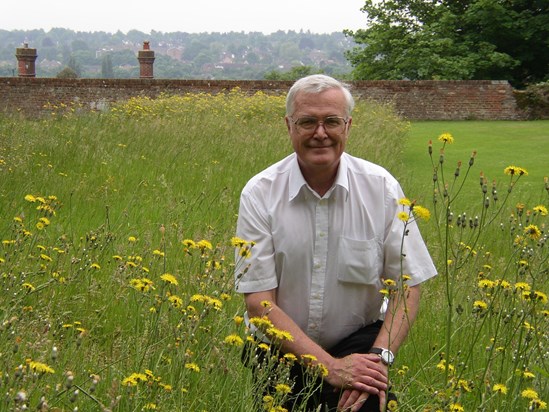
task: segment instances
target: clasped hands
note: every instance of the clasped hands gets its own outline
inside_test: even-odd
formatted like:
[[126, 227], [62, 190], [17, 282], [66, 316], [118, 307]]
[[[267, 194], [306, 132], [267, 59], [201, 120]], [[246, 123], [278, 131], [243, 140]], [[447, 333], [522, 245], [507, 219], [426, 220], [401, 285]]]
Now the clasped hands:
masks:
[[338, 405], [338, 410], [348, 412], [358, 412], [370, 394], [379, 396], [380, 410], [383, 411], [386, 403], [386, 393], [388, 386], [388, 367], [382, 363], [380, 357], [374, 354], [352, 354], [342, 358], [335, 358], [329, 370], [329, 374], [326, 379], [328, 383], [336, 388], [342, 388], [343, 392]]

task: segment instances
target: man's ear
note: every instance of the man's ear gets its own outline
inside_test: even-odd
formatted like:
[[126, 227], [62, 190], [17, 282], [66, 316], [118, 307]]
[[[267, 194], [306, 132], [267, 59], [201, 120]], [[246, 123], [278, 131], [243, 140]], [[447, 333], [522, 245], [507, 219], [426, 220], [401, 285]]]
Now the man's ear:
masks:
[[285, 116], [285, 121], [287, 128], [288, 132], [290, 132], [291, 125], [290, 120], [288, 116]]

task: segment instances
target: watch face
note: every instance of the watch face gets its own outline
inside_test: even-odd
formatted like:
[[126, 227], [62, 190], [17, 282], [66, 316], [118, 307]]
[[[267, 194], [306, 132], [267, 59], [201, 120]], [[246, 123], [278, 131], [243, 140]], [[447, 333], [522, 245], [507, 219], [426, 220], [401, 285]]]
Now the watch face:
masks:
[[386, 364], [391, 365], [394, 361], [394, 356], [392, 352], [388, 350], [383, 350], [381, 354], [382, 359]]

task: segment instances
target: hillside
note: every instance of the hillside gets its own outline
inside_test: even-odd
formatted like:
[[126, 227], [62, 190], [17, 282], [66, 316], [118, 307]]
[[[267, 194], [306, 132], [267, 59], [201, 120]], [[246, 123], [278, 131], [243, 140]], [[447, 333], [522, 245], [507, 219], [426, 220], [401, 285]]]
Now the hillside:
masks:
[[149, 41], [151, 49], [155, 52], [154, 74], [156, 78], [193, 79], [261, 79], [300, 67], [316, 72], [322, 72], [343, 77], [350, 73], [351, 67], [343, 54], [355, 44], [342, 33], [316, 34], [310, 32], [280, 31], [271, 34], [235, 32], [225, 33], [190, 33], [180, 32], [166, 33], [153, 31], [149, 34], [134, 30], [127, 33], [81, 32], [58, 28], [54, 28], [47, 32], [43, 30], [17, 31], [0, 30], [0, 76], [17, 76], [17, 61], [15, 57], [15, 49], [25, 43], [37, 50], [36, 73], [37, 77], [55, 77], [64, 67], [71, 66], [82, 78], [99, 78], [103, 77], [126, 78], [139, 77], [139, 68], [136, 56], [145, 41]]

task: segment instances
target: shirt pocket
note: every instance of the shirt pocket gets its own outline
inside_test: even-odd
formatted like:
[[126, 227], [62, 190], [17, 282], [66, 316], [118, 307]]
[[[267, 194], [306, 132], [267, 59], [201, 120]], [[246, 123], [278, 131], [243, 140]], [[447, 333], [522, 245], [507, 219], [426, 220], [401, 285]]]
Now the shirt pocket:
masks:
[[374, 285], [379, 283], [383, 262], [381, 243], [377, 239], [363, 240], [357, 240], [344, 237], [340, 237], [338, 244], [338, 252], [337, 275], [339, 281], [341, 282], [368, 285]]

